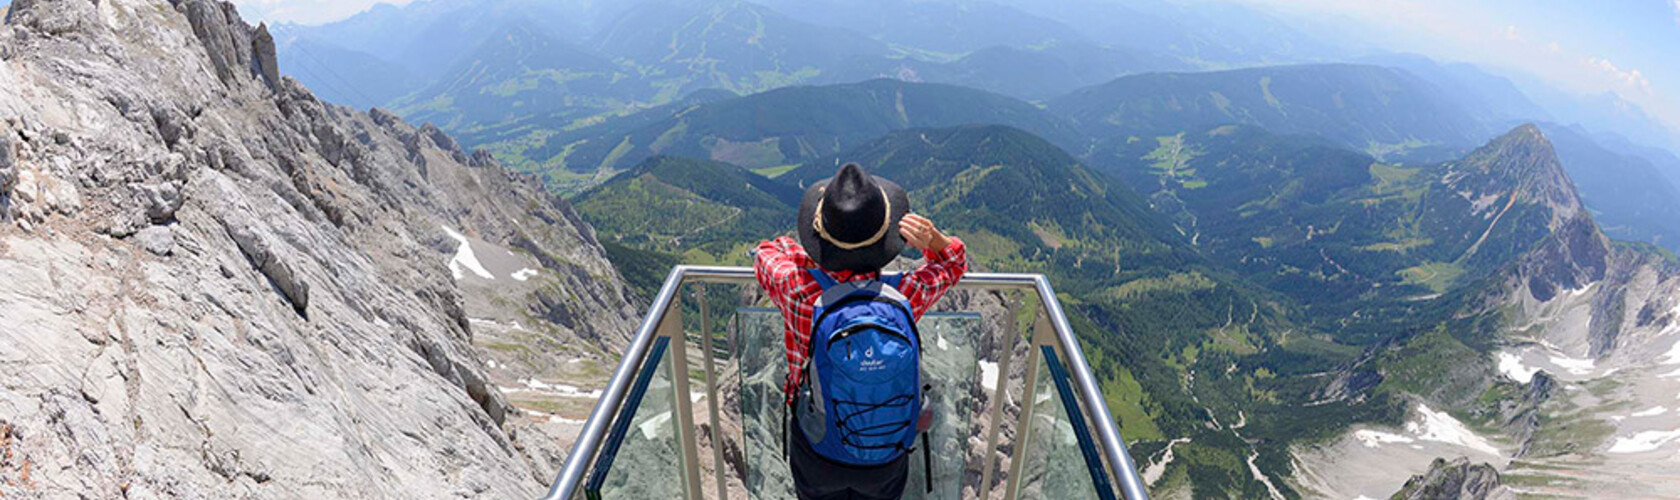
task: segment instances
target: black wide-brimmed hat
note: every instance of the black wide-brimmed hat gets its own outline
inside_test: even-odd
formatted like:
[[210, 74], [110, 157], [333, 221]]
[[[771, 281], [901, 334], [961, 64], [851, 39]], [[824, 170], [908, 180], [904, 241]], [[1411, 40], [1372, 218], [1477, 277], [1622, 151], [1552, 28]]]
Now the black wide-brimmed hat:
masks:
[[847, 163], [832, 178], [818, 182], [806, 190], [800, 206], [797, 223], [800, 242], [805, 251], [825, 270], [863, 272], [879, 270], [893, 260], [902, 250], [905, 243], [899, 231], [899, 221], [909, 210], [909, 198], [902, 187], [886, 179], [869, 175], [856, 163]]

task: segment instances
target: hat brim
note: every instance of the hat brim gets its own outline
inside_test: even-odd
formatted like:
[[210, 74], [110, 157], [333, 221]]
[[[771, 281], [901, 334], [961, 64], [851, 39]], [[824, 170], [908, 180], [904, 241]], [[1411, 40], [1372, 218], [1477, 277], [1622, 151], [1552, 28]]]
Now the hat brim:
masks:
[[878, 270], [886, 266], [902, 252], [905, 242], [899, 231], [899, 222], [909, 211], [910, 202], [906, 191], [895, 183], [877, 176], [872, 176], [873, 180], [885, 193], [890, 203], [889, 222], [890, 226], [886, 235], [878, 242], [869, 246], [851, 250], [842, 249], [817, 235], [813, 226], [817, 205], [829, 180], [822, 180], [808, 188], [804, 194], [798, 211], [797, 230], [799, 240], [806, 253], [825, 270], [836, 271], [868, 272]]

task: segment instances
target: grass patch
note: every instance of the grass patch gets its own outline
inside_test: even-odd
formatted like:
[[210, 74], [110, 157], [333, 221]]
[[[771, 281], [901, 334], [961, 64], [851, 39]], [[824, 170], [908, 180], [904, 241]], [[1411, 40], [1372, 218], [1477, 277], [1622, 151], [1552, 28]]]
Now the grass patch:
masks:
[[1153, 292], [1169, 292], [1185, 294], [1196, 291], [1210, 290], [1216, 287], [1217, 282], [1198, 272], [1178, 273], [1159, 278], [1143, 278], [1131, 281], [1117, 287], [1110, 287], [1099, 293], [1101, 297], [1107, 299], [1132, 299]]
[[769, 178], [775, 178], [785, 174], [803, 164], [792, 164], [764, 167], [751, 170], [757, 174]]
[[1427, 238], [1407, 238], [1399, 241], [1385, 242], [1358, 247], [1358, 250], [1369, 252], [1380, 252], [1384, 251], [1401, 252], [1405, 252], [1411, 249], [1423, 247], [1433, 244], [1434, 240]]
[[1429, 288], [1436, 293], [1445, 293], [1465, 271], [1461, 266], [1455, 263], [1426, 262], [1426, 263], [1399, 271], [1399, 275], [1403, 278], [1403, 284], [1410, 285], [1421, 285]]
[[1106, 404], [1119, 423], [1122, 436], [1128, 443], [1140, 440], [1164, 440], [1163, 434], [1155, 422], [1155, 416], [1148, 411], [1148, 396], [1131, 371], [1122, 368], [1118, 370], [1118, 377], [1105, 378], [1100, 384]]

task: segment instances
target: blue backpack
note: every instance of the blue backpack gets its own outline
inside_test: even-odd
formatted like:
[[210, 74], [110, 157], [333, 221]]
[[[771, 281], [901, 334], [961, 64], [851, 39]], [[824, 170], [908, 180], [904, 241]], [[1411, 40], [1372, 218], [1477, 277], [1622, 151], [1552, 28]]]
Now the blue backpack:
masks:
[[839, 283], [819, 269], [809, 270], [824, 291], [815, 305], [808, 353], [803, 369], [805, 375], [795, 401], [798, 424], [814, 451], [820, 456], [842, 464], [861, 466], [884, 465], [902, 456], [913, 447], [923, 412], [924, 387], [921, 372], [920, 340], [909, 301], [898, 290], [902, 275], [884, 276], [879, 280]]

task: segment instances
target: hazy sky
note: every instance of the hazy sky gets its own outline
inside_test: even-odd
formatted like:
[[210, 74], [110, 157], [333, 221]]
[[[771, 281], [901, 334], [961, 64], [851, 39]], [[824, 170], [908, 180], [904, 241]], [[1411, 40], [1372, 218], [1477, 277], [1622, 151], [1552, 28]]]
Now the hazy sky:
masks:
[[1234, 0], [1263, 5], [1321, 29], [1340, 32], [1386, 48], [1531, 73], [1564, 90], [1592, 94], [1612, 92], [1643, 107], [1673, 128], [1680, 129], [1680, 0], [1621, 0], [1590, 2], [1567, 0], [1372, 0]]
[[[1680, 130], [1680, 59], [1680, 0], [1620, 0], [1591, 2], [1572, 0], [1239, 0], [1206, 0], [1250, 3], [1283, 13], [1319, 31], [1336, 32], [1380, 48], [1425, 54], [1440, 59], [1474, 63], [1524, 71], [1564, 89], [1589, 94], [1612, 92], [1640, 106]], [[234, 0], [248, 19], [313, 24], [342, 19], [378, 3], [406, 4], [414, 0]]]
[[376, 3], [403, 5], [414, 0], [231, 0], [238, 6], [242, 16], [249, 21], [288, 22], [304, 24], [321, 24], [343, 19], [366, 10]]

